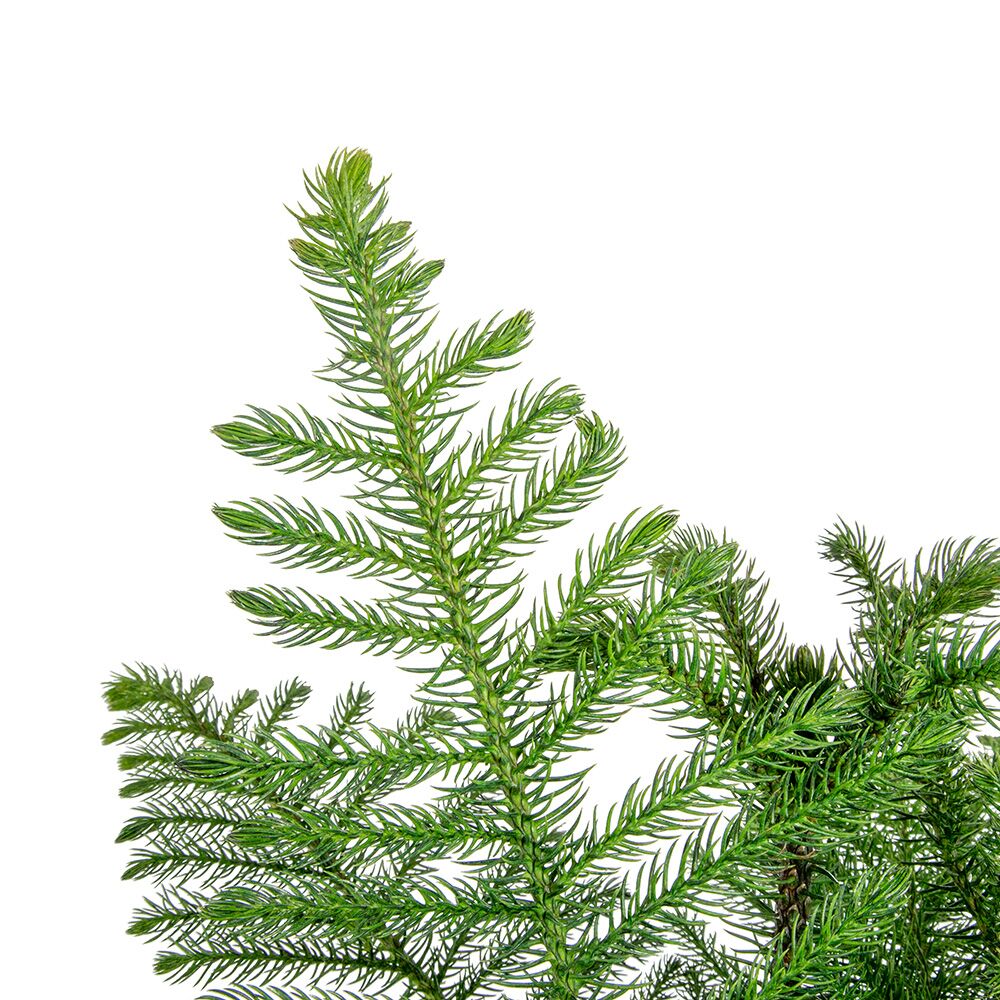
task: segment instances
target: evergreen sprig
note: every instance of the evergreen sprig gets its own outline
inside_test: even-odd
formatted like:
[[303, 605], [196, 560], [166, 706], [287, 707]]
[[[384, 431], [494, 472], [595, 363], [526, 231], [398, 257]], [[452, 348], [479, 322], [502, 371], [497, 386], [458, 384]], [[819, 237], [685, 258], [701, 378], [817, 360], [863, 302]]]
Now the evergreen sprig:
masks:
[[[214, 430], [225, 446], [255, 462], [314, 479], [352, 472], [351, 507], [338, 511], [281, 497], [233, 501], [214, 509], [229, 534], [282, 565], [381, 581], [384, 593], [368, 602], [267, 583], [231, 592], [232, 602], [277, 643], [393, 653], [418, 676], [415, 707], [394, 727], [374, 723], [370, 691], [352, 686], [339, 697], [326, 724], [307, 728], [295, 722], [310, 690], [289, 680], [263, 699], [251, 689], [220, 701], [208, 680], [140, 666], [125, 669], [106, 685], [107, 704], [120, 718], [104, 740], [123, 744], [124, 795], [140, 803], [117, 838], [134, 846], [126, 878], [147, 879], [153, 892], [135, 915], [130, 932], [160, 943], [156, 970], [173, 980], [209, 984], [211, 1000], [469, 1000], [527, 995], [538, 1000], [737, 1000], [817, 997], [940, 1000], [995, 996], [1000, 980], [1000, 765], [995, 737], [972, 753], [967, 737], [991, 717], [999, 679], [1000, 548], [993, 542], [942, 542], [911, 564], [884, 561], [885, 543], [842, 521], [820, 540], [858, 613], [848, 644], [832, 653], [789, 641], [755, 563], [731, 541], [701, 528], [678, 528], [672, 511], [632, 512], [581, 551], [567, 572], [524, 609], [522, 561], [545, 536], [595, 500], [624, 460], [620, 432], [585, 407], [578, 389], [558, 381], [520, 389], [476, 431], [469, 423], [477, 385], [515, 366], [532, 333], [530, 313], [497, 316], [437, 341], [427, 293], [443, 262], [417, 259], [409, 225], [387, 217], [386, 180], [373, 181], [367, 153], [343, 150], [305, 180], [309, 202], [293, 212], [302, 234], [290, 244], [339, 353], [320, 376], [335, 388], [336, 416], [257, 407]], [[688, 752], [658, 761], [608, 809], [584, 810], [589, 765], [577, 755], [594, 736], [641, 707], [690, 740]]]

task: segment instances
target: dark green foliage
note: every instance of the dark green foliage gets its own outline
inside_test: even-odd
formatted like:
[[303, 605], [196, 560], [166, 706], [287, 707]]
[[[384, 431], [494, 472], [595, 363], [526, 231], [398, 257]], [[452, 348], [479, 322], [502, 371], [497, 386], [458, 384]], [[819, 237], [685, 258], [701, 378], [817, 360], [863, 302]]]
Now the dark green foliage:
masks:
[[[345, 151], [306, 180], [311, 204], [295, 213], [303, 235], [291, 244], [340, 355], [321, 375], [336, 388], [337, 419], [259, 407], [214, 430], [227, 447], [258, 462], [315, 479], [349, 469], [357, 482], [352, 510], [338, 512], [281, 497], [233, 502], [215, 509], [229, 534], [285, 566], [376, 578], [385, 594], [368, 603], [269, 584], [232, 592], [233, 603], [275, 641], [408, 654], [420, 681], [414, 709], [393, 728], [373, 724], [368, 690], [347, 689], [324, 724], [307, 729], [294, 721], [310, 691], [292, 680], [264, 698], [249, 690], [219, 702], [209, 681], [136, 666], [107, 684], [107, 705], [121, 717], [105, 741], [123, 744], [124, 794], [141, 802], [118, 838], [134, 847], [125, 877], [149, 879], [152, 894], [136, 913], [130, 932], [160, 943], [156, 969], [171, 979], [211, 985], [214, 1000], [361, 1000], [373, 997], [449, 1000], [529, 995], [537, 1000], [748, 1000], [752, 998], [959, 1000], [996, 996], [1000, 958], [1000, 763], [994, 738], [969, 748], [1000, 683], [1000, 647], [990, 613], [1000, 597], [1000, 549], [993, 543], [942, 543], [911, 565], [883, 562], [883, 543], [842, 522], [822, 538], [822, 551], [846, 582], [858, 617], [848, 645], [832, 654], [787, 640], [755, 564], [730, 541], [702, 529], [678, 528], [670, 512], [632, 513], [581, 552], [569, 572], [523, 612], [521, 557], [595, 498], [624, 459], [620, 435], [561, 382], [521, 390], [478, 433], [467, 427], [468, 389], [511, 367], [531, 336], [530, 314], [496, 318], [435, 343], [425, 293], [443, 264], [417, 260], [407, 224], [387, 220], [384, 182], [372, 183], [367, 154]], [[690, 752], [663, 761], [608, 810], [582, 811], [588, 767], [573, 755], [627, 712], [641, 707], [690, 739]]]

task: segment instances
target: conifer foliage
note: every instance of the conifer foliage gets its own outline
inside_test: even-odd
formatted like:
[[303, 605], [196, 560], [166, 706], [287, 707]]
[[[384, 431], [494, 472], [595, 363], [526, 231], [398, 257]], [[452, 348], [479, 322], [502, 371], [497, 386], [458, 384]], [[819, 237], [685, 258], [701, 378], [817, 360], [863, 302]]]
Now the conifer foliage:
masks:
[[[1000, 672], [995, 612], [1000, 594], [1000, 549], [992, 542], [941, 543], [911, 565], [884, 560], [883, 543], [842, 521], [820, 540], [857, 610], [850, 641], [833, 653], [788, 642], [755, 564], [734, 544], [660, 510], [630, 514], [597, 538], [533, 604], [522, 598], [523, 560], [543, 537], [593, 501], [624, 459], [620, 434], [560, 381], [522, 389], [478, 431], [469, 414], [477, 385], [514, 365], [531, 336], [531, 315], [522, 311], [437, 340], [426, 294], [443, 263], [416, 258], [408, 224], [388, 219], [385, 181], [373, 182], [366, 153], [344, 150], [306, 180], [309, 202], [295, 213], [302, 235], [290, 244], [340, 354], [323, 376], [335, 386], [336, 417], [257, 407], [214, 430], [225, 446], [257, 463], [315, 480], [349, 470], [357, 487], [346, 511], [282, 498], [239, 501], [215, 509], [229, 534], [283, 565], [381, 580], [384, 595], [370, 602], [270, 584], [232, 592], [233, 603], [277, 643], [392, 652], [419, 675], [414, 707], [394, 728], [374, 724], [369, 689], [347, 688], [324, 723], [307, 728], [295, 720], [310, 692], [299, 680], [219, 699], [210, 681], [138, 665], [114, 676], [105, 693], [117, 723], [104, 740], [123, 745], [124, 794], [139, 804], [118, 838], [134, 848], [125, 876], [153, 885], [130, 930], [159, 944], [157, 972], [210, 989], [213, 1000], [455, 1000], [529, 996], [538, 1000], [737, 1000], [815, 997], [917, 1000], [994, 997], [1000, 969], [1000, 771], [996, 740], [969, 738], [990, 716]], [[585, 810], [588, 741], [640, 705], [690, 741], [690, 751], [658, 762], [609, 809]]]

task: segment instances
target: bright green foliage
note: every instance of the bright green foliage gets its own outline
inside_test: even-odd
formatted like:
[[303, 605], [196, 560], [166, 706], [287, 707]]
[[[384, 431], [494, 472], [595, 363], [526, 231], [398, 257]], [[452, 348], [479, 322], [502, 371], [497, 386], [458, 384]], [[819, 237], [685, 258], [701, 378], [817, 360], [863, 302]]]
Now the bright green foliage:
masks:
[[[623, 461], [620, 435], [565, 384], [523, 389], [477, 433], [468, 427], [469, 389], [513, 365], [532, 331], [528, 313], [495, 319], [435, 342], [425, 294], [443, 265], [414, 257], [408, 225], [386, 219], [385, 182], [371, 182], [367, 154], [349, 151], [306, 180], [311, 203], [296, 214], [303, 235], [291, 244], [340, 354], [323, 376], [336, 387], [337, 419], [257, 407], [215, 431], [227, 447], [256, 461], [316, 479], [348, 469], [358, 483], [351, 510], [338, 512], [281, 498], [237, 502], [215, 509], [230, 535], [287, 566], [373, 577], [385, 584], [385, 596], [367, 603], [270, 584], [232, 593], [233, 602], [278, 643], [336, 648], [354, 642], [378, 653], [414, 654], [404, 664], [420, 674], [415, 708], [393, 728], [373, 724], [368, 690], [346, 690], [326, 723], [308, 730], [292, 722], [310, 691], [292, 680], [263, 700], [252, 690], [218, 702], [210, 683], [138, 666], [113, 678], [105, 696], [121, 720], [105, 740], [124, 744], [125, 794], [142, 803], [118, 838], [136, 845], [126, 878], [149, 878], [158, 888], [136, 914], [131, 932], [161, 943], [156, 969], [174, 980], [212, 984], [214, 1000], [324, 1000], [390, 997], [450, 1000], [527, 995], [540, 1000], [803, 998], [919, 1000], [990, 997], [1000, 969], [1000, 768], [995, 741], [970, 754], [967, 736], [990, 714], [987, 697], [1000, 684], [1000, 646], [988, 613], [1000, 596], [1000, 550], [994, 544], [941, 544], [911, 568], [882, 562], [882, 544], [842, 523], [822, 539], [822, 551], [848, 583], [858, 618], [848, 646], [832, 655], [787, 641], [755, 567], [735, 545], [659, 511], [630, 515], [581, 553], [568, 573], [523, 612], [521, 560], [545, 534], [591, 502]], [[691, 752], [663, 761], [607, 811], [581, 811], [588, 767], [572, 755], [630, 710], [641, 706], [686, 733]], [[735, 932], [717, 943], [712, 926]]]

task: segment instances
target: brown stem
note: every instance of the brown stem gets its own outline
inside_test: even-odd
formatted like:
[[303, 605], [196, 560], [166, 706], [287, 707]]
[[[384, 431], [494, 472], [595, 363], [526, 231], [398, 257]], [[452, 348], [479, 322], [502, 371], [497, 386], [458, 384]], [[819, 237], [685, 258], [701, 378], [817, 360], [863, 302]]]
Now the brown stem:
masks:
[[816, 853], [804, 845], [788, 843], [784, 847], [786, 863], [780, 873], [778, 881], [779, 895], [775, 910], [775, 935], [778, 954], [784, 967], [789, 968], [797, 939], [807, 925], [809, 914], [809, 898], [812, 873], [811, 860]]

